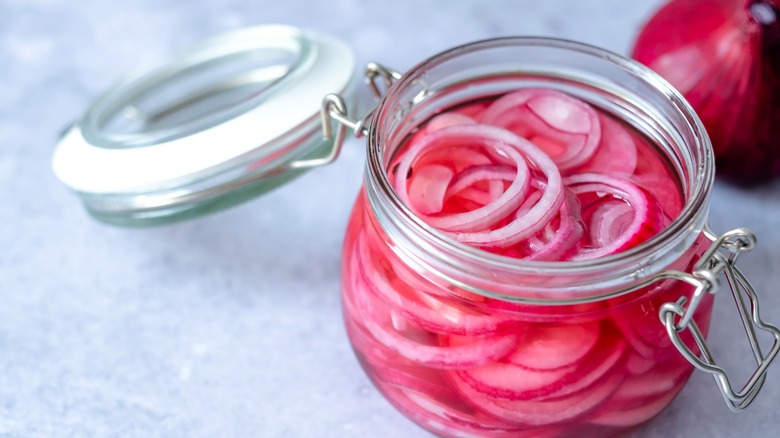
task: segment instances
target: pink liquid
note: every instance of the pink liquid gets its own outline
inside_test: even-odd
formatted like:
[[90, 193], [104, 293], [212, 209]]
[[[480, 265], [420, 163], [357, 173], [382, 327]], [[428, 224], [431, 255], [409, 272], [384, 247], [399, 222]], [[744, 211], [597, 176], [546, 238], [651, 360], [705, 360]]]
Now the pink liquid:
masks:
[[[432, 432], [446, 436], [588, 437], [612, 436], [640, 426], [662, 411], [682, 388], [693, 369], [672, 344], [657, 316], [660, 305], [691, 293], [690, 288], [679, 283], [656, 285], [618, 298], [579, 305], [553, 306], [511, 304], [434, 282], [405, 265], [388, 247], [387, 240], [361, 196], [354, 207], [347, 233], [343, 263], [343, 305], [348, 334], [363, 368], [389, 401], [413, 421]], [[518, 240], [505, 229], [527, 231], [512, 222], [523, 216], [523, 201], [496, 214], [487, 205], [514, 188], [506, 154], [490, 152], [488, 144], [470, 142], [468, 147], [445, 144], [427, 155], [423, 154], [404, 172], [404, 156], [436, 130], [471, 123], [459, 117], [435, 117], [407, 141], [390, 165], [391, 179], [404, 175], [410, 206], [431, 224], [457, 225], [466, 213], [480, 209], [498, 218], [483, 222], [480, 214], [462, 231], [443, 230], [457, 239], [489, 239], [473, 246], [511, 257], [565, 260], [606, 255], [636, 246], [659, 232], [682, 208], [680, 189], [671, 170], [655, 147], [637, 132], [602, 113], [596, 113], [603, 136], [588, 147], [587, 139], [549, 133], [546, 126], [531, 130], [507, 121], [506, 128], [531, 138], [554, 161], [565, 182], [554, 214], [530, 237]], [[527, 171], [537, 188], [527, 187], [521, 196], [541, 198], [553, 183], [533, 161]], [[626, 182], [636, 187], [606, 195], [597, 177], [586, 177], [594, 191], [578, 189], [577, 176], [596, 172], [621, 187]], [[470, 116], [478, 122], [497, 100], [476, 102], [447, 112]], [[713, 302], [708, 296], [697, 311], [696, 320], [706, 334]], [[593, 129], [586, 121], [568, 118], [573, 130], [589, 134]], [[468, 178], [475, 181], [454, 195], [445, 193]], [[578, 147], [588, 157], [566, 156], [565, 147]], [[679, 264], [683, 269], [700, 250], [694, 249]], [[475, 166], [483, 166], [486, 178], [472, 178]], [[640, 226], [630, 227], [631, 218], [641, 217]]]

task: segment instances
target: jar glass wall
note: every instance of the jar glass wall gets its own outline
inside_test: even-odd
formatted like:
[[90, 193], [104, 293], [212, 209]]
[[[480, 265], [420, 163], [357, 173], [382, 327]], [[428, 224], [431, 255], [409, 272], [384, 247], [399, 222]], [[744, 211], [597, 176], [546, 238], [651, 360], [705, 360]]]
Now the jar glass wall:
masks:
[[[420, 64], [393, 86], [377, 108], [370, 128], [365, 188], [356, 201], [347, 232], [343, 258], [343, 304], [348, 335], [362, 365], [379, 390], [405, 415], [432, 432], [450, 436], [610, 436], [645, 423], [670, 403], [685, 383], [693, 368], [673, 346], [657, 316], [661, 304], [692, 294], [692, 287], [671, 279], [642, 286], [642, 280], [666, 269], [689, 270], [709, 244], [701, 235], [706, 219], [713, 173], [710, 146], [701, 124], [680, 96], [648, 70], [621, 57], [587, 46], [552, 39], [508, 38], [470, 44], [438, 55]], [[455, 242], [417, 218], [394, 193], [388, 177], [388, 165], [404, 140], [433, 115], [455, 106], [530, 87], [551, 88], [578, 98], [632, 126], [649, 138], [667, 158], [677, 176], [685, 207], [666, 229], [648, 242], [613, 256], [583, 262], [532, 262], [499, 256]], [[712, 309], [712, 297], [706, 296], [693, 317], [706, 334]]]

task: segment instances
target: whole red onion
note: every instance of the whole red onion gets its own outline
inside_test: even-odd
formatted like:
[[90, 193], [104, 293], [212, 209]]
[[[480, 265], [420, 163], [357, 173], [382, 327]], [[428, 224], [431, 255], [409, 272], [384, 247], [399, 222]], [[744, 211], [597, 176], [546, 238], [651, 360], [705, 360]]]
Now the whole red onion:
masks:
[[633, 56], [668, 80], [684, 94], [701, 118], [713, 142], [718, 174], [740, 183], [751, 184], [767, 180], [780, 174], [780, 21], [780, 0], [672, 0], [659, 10], [643, 28], [635, 44]]

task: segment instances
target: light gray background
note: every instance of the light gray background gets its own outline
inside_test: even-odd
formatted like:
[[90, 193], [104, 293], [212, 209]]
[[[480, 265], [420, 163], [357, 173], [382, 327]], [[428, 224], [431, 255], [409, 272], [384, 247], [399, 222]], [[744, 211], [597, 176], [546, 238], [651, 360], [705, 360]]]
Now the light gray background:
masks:
[[[659, 1], [590, 0], [574, 1], [412, 1], [304, 0], [120, 1], [0, 0], [0, 437], [62, 436], [323, 437], [420, 437], [428, 435], [393, 410], [372, 387], [354, 359], [342, 327], [339, 302], [339, 251], [349, 209], [361, 182], [363, 143], [352, 140], [336, 164], [313, 172], [274, 193], [224, 213], [183, 224], [153, 229], [129, 230], [104, 226], [90, 219], [73, 196], [50, 174], [49, 161], [60, 130], [81, 114], [90, 100], [127, 70], [153, 56], [229, 29], [262, 23], [290, 23], [338, 35], [354, 47], [360, 64], [375, 60], [402, 70], [439, 51], [470, 40], [513, 34], [552, 35], [585, 41], [626, 54], [637, 29]], [[740, 416], [728, 413], [710, 377], [698, 373], [670, 408], [636, 437], [777, 437], [780, 397], [780, 365], [776, 365], [754, 407]], [[716, 230], [748, 225], [761, 237], [760, 248], [744, 259], [743, 267], [764, 297], [764, 313], [780, 322], [780, 296], [775, 287], [780, 276], [780, 197], [777, 184], [745, 192], [719, 184], [714, 193], [711, 221]], [[728, 295], [719, 297], [711, 340], [715, 352], [731, 369], [752, 365]]]

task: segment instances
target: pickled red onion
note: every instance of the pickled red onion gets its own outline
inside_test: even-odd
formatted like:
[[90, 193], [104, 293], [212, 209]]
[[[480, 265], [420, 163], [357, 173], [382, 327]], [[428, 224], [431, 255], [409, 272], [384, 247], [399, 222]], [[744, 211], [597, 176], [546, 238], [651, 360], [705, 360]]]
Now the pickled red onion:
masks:
[[425, 343], [388, 328], [386, 320], [378, 317], [367, 300], [363, 300], [357, 306], [369, 306], [363, 309], [365, 317], [363, 324], [373, 337], [388, 348], [414, 362], [434, 368], [455, 369], [477, 366], [501, 358], [517, 341], [514, 335], [492, 335], [484, 337], [472, 338], [472, 343], [453, 347], [441, 346]]
[[398, 310], [401, 314], [421, 327], [436, 333], [452, 335], [467, 335], [478, 336], [494, 334], [501, 328], [511, 325], [513, 321], [495, 316], [487, 315], [462, 307], [448, 306], [442, 301], [438, 301], [438, 307], [434, 308], [414, 296], [413, 292], [405, 290], [403, 285], [391, 284], [391, 279], [394, 275], [384, 275], [376, 264], [366, 256], [371, 253], [364, 239], [359, 239], [358, 244], [356, 273], [362, 277], [366, 292], [372, 291], [383, 301], [388, 305]]
[[600, 330], [598, 324], [590, 324], [550, 327], [537, 327], [528, 335], [534, 341], [519, 345], [516, 349], [507, 356], [506, 360], [511, 364], [530, 369], [543, 370], [557, 370], [578, 362], [589, 353], [599, 340]]
[[[504, 186], [502, 181], [512, 182], [517, 176], [517, 171], [508, 166], [502, 165], [484, 165], [472, 167], [459, 174], [449, 187], [444, 195], [445, 199], [455, 196], [460, 196], [478, 203], [484, 205], [494, 202], [499, 198], [504, 191]], [[482, 181], [488, 182], [489, 187], [486, 191], [476, 189], [470, 186]]]
[[530, 253], [526, 258], [530, 260], [558, 260], [563, 259], [564, 254], [568, 253], [582, 237], [583, 230], [579, 220], [579, 205], [576, 199], [570, 194], [559, 210], [559, 222], [557, 230], [553, 231], [550, 236], [545, 236], [546, 242], [538, 237], [529, 238], [529, 245]]
[[569, 172], [570, 173], [603, 173], [615, 175], [629, 175], [635, 171], [638, 159], [637, 147], [631, 135], [617, 122], [606, 116], [599, 115], [601, 126], [601, 138], [597, 149], [587, 162]]
[[467, 124], [476, 124], [477, 122], [473, 118], [466, 115], [455, 113], [444, 113], [432, 118], [425, 127], [429, 132], [451, 126]]
[[512, 400], [497, 396], [493, 396], [482, 393], [472, 387], [465, 381], [458, 379], [453, 379], [453, 383], [457, 390], [468, 400], [482, 411], [497, 419], [520, 425], [531, 426], [543, 426], [563, 423], [583, 416], [595, 410], [617, 390], [622, 380], [621, 375], [610, 375], [603, 382], [585, 391], [564, 398], [549, 400]]
[[[400, 154], [392, 169], [393, 184], [399, 197], [427, 223], [458, 241], [485, 249], [492, 248], [513, 256], [535, 260], [589, 259], [606, 256], [630, 248], [661, 229], [648, 205], [647, 193], [627, 178], [617, 176], [630, 174], [637, 166], [637, 149], [633, 138], [621, 125], [604, 115], [600, 115], [585, 103], [556, 91], [539, 89], [526, 89], [506, 95], [494, 101], [481, 115], [482, 124], [468, 116], [455, 112], [441, 114], [435, 117], [416, 134]], [[587, 180], [602, 187], [617, 201], [591, 215], [588, 225], [588, 239], [579, 239], [583, 231], [576, 202], [564, 202], [566, 187], [577, 186], [576, 194], [590, 189], [582, 185]], [[563, 152], [550, 158], [549, 150], [501, 128], [482, 123], [509, 124], [508, 128], [528, 136], [538, 143], [563, 140]], [[578, 255], [569, 250], [577, 240], [582, 241]], [[566, 136], [580, 136], [583, 144]], [[561, 173], [575, 173], [562, 180]], [[516, 248], [521, 242], [527, 251]], [[550, 138], [541, 139], [539, 132]]]
[[[575, 195], [594, 194], [599, 198], [608, 196], [613, 199], [623, 201], [630, 209], [611, 209], [606, 213], [617, 217], [609, 218], [596, 217], [596, 222], [603, 221], [596, 224], [597, 234], [596, 239], [590, 243], [598, 246], [591, 248], [585, 248], [572, 258], [576, 260], [599, 258], [619, 252], [628, 248], [636, 240], [645, 237], [642, 233], [645, 227], [650, 227], [649, 201], [645, 192], [634, 184], [625, 179], [606, 175], [593, 173], [570, 176], [565, 179], [565, 184]], [[623, 214], [630, 214], [629, 220], [624, 219]], [[590, 225], [593, 230], [593, 218]], [[624, 226], [616, 225], [624, 222]]]
[[587, 162], [597, 149], [601, 136], [600, 122], [596, 112], [584, 102], [557, 91], [546, 89], [525, 89], [505, 95], [498, 99], [482, 114], [481, 122], [487, 124], [505, 128], [529, 140], [546, 151], [562, 172]]
[[[350, 225], [346, 255], [350, 273], [345, 276], [344, 307], [348, 331], [362, 364], [385, 395], [405, 414], [433, 432], [457, 436], [552, 436], [615, 432], [605, 427], [639, 424], [659, 412], [685, 382], [673, 373], [690, 369], [685, 360], [670, 360], [666, 354], [678, 352], [646, 332], [646, 325], [664, 334], [656, 319], [645, 318], [644, 300], [607, 310], [608, 302], [595, 302], [557, 309], [496, 299], [466, 290], [398, 253], [372, 217], [370, 208], [357, 208]], [[647, 140], [600, 112], [594, 126], [585, 102], [571, 105], [550, 90], [525, 90], [532, 98], [518, 107], [522, 117], [506, 114], [501, 117], [532, 120], [528, 126], [501, 127], [485, 125], [486, 114], [500, 100], [472, 102], [435, 116], [400, 147], [388, 166], [389, 178], [400, 199], [425, 222], [453, 239], [505, 256], [550, 261], [596, 258], [623, 251], [654, 236], [681, 208], [673, 197], [659, 205], [658, 187], [678, 187], [668, 165]], [[585, 154], [578, 166], [566, 167], [565, 153]], [[656, 391], [646, 373], [672, 379]], [[582, 150], [592, 139], [599, 139], [593, 154]], [[641, 313], [635, 319], [625, 308]]]
[[[484, 146], [491, 150], [498, 150], [511, 160], [516, 170], [516, 176], [507, 190], [494, 202], [469, 212], [442, 216], [419, 215], [432, 226], [443, 231], [457, 232], [475, 230], [493, 225], [514, 211], [522, 200], [528, 187], [530, 170], [522, 152], [532, 156], [545, 164], [548, 171], [554, 170], [553, 180], [560, 188], [560, 177], [555, 167], [543, 153], [530, 143], [505, 131], [492, 127], [477, 125], [456, 125], [434, 131], [411, 145], [399, 163], [394, 180], [394, 186], [400, 198], [408, 205], [412, 205], [406, 175], [409, 174], [417, 160], [429, 151], [443, 148], [447, 149], [460, 146]], [[534, 164], [540, 164], [534, 159]]]
[[418, 212], [426, 215], [440, 212], [443, 206], [445, 193], [447, 192], [449, 183], [453, 176], [453, 171], [442, 165], [433, 164], [419, 169], [414, 176], [410, 185], [409, 192], [409, 198], [412, 205]]

